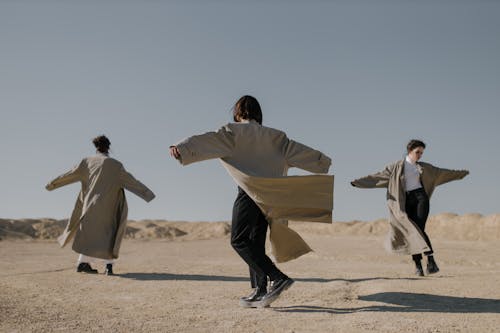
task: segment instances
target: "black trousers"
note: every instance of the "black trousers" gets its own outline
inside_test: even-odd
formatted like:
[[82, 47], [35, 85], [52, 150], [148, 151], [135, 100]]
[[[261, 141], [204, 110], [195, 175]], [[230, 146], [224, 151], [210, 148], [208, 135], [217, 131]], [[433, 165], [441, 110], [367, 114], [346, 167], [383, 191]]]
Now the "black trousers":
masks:
[[263, 288], [267, 287], [268, 276], [271, 281], [281, 278], [286, 277], [273, 263], [269, 257], [265, 254], [265, 243], [268, 223], [264, 215], [252, 199], [240, 188], [238, 188], [238, 195], [234, 203], [232, 219], [231, 240], [231, 244], [234, 249], [249, 266], [251, 283], [252, 288], [258, 287]]
[[[429, 213], [429, 200], [428, 196], [423, 188], [420, 188], [415, 190], [407, 192], [406, 197], [405, 209], [408, 216], [414, 223], [418, 226], [422, 233], [426, 242], [430, 249], [430, 251], [427, 251], [423, 254], [428, 255], [433, 254], [432, 246], [430, 240], [428, 236], [425, 232], [425, 227]], [[415, 254], [412, 256], [413, 260], [418, 261], [422, 259], [422, 254]]]

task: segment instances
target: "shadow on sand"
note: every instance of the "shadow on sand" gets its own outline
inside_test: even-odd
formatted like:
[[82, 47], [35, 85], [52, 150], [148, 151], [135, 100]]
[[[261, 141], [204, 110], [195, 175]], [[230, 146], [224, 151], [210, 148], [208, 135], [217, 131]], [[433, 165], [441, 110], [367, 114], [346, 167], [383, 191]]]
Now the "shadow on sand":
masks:
[[352, 308], [332, 308], [316, 306], [295, 306], [274, 308], [275, 311], [284, 312], [315, 313], [321, 313], [344, 314], [359, 312], [428, 312], [451, 313], [500, 313], [500, 300], [490, 299], [447, 296], [400, 292], [385, 292], [358, 297], [359, 300], [371, 302], [385, 303], [389, 305], [373, 305], [364, 307]]
[[[232, 282], [248, 282], [250, 278], [246, 277], [212, 275], [188, 274], [159, 273], [127, 273], [123, 274], [116, 274], [118, 277], [136, 280], [145, 281], [174, 280], [197, 281], [209, 281]], [[337, 278], [333, 279], [317, 278], [294, 278], [295, 281], [301, 282], [324, 283], [339, 281], [354, 283], [375, 280], [420, 280], [417, 278], [398, 278], [376, 277], [369, 278], [349, 279]]]

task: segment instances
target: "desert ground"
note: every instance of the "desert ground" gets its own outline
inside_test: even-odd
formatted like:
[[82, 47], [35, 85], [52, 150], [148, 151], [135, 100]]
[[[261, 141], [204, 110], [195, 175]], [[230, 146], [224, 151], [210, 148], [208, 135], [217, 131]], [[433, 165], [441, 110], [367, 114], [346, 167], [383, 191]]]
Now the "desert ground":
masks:
[[229, 223], [202, 223], [154, 221], [131, 221], [115, 269], [116, 276], [105, 276], [103, 263], [94, 264], [101, 274], [91, 275], [76, 272], [76, 255], [69, 247], [61, 249], [55, 240], [66, 222], [48, 219], [28, 220], [0, 220], [0, 332], [250, 332], [500, 332], [500, 216], [439, 214], [428, 221], [428, 232], [432, 240], [441, 271], [433, 276], [415, 277], [410, 257], [393, 255], [386, 252], [383, 245], [388, 222], [384, 220], [325, 224], [297, 222], [291, 223], [315, 251], [279, 267], [297, 282], [270, 307], [263, 309], [239, 308], [238, 299], [250, 292], [247, 267], [231, 248], [229, 242]]

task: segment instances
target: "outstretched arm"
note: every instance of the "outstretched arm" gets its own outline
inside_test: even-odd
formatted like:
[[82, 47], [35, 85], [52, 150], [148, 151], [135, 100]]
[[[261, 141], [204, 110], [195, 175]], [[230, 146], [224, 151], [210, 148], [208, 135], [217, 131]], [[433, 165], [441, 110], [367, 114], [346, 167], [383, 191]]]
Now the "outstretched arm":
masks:
[[140, 197], [144, 200], [149, 202], [155, 198], [155, 194], [147, 187], [142, 183], [136, 179], [133, 175], [128, 172], [122, 167], [120, 171], [120, 178], [122, 185], [124, 188]]
[[462, 179], [469, 174], [469, 170], [455, 170], [440, 168], [434, 167], [435, 169], [436, 174], [436, 178], [435, 182], [436, 186], [447, 183], [448, 182]]
[[351, 182], [352, 186], [360, 188], [387, 188], [392, 170], [391, 165], [387, 166], [381, 171], [371, 175], [357, 179]]
[[290, 139], [286, 138], [286, 142], [284, 148], [284, 153], [287, 164], [291, 167], [295, 167], [314, 173], [327, 173], [332, 162], [330, 158], [319, 151], [313, 149], [307, 146]]
[[46, 185], [46, 189], [50, 191], [63, 186], [80, 181], [81, 181], [81, 172], [82, 164], [85, 162], [81, 161], [80, 163], [67, 172], [59, 176], [52, 180]]
[[227, 157], [231, 155], [234, 148], [234, 136], [228, 126], [224, 126], [216, 132], [208, 132], [203, 134], [190, 137], [177, 144], [170, 147], [170, 155], [180, 161], [181, 165], [187, 165], [192, 163], [210, 159]]

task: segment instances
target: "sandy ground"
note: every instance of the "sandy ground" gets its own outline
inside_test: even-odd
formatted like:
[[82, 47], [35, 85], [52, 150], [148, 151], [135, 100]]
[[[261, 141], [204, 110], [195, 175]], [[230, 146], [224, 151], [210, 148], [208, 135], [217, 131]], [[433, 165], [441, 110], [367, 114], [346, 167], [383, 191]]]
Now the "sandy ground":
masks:
[[[498, 241], [460, 241], [433, 239], [441, 272], [430, 277], [415, 278], [409, 257], [388, 255], [382, 247], [383, 237], [377, 236], [321, 235], [305, 232], [304, 237], [316, 251], [294, 261], [279, 265], [281, 269], [295, 279], [296, 283], [267, 309], [245, 309], [238, 306], [238, 298], [250, 292], [246, 266], [232, 250], [227, 237], [205, 240], [168, 241], [163, 239], [147, 240], [128, 239], [124, 241], [120, 261], [114, 266], [117, 276], [89, 275], [75, 272], [76, 255], [68, 248], [62, 249], [52, 240], [4, 240], [0, 242], [0, 332], [49, 332], [66, 331], [91, 332], [500, 332], [500, 252]], [[95, 266], [103, 273], [103, 264]]]

